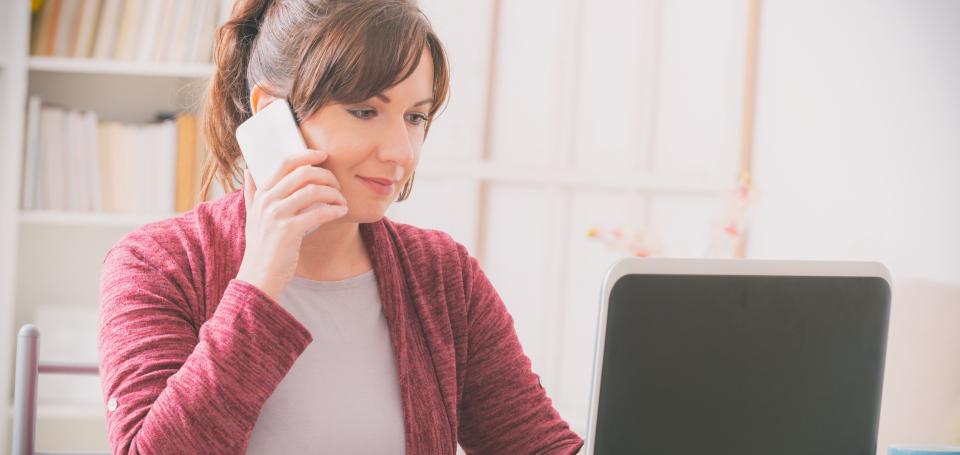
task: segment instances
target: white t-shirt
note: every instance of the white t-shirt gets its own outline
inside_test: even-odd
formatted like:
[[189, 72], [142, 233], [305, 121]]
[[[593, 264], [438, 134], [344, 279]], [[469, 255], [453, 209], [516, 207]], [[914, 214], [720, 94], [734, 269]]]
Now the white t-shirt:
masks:
[[279, 299], [279, 303], [311, 332], [313, 341], [299, 357], [263, 407], [254, 428], [248, 447], [248, 454], [308, 453], [313, 454], [404, 454], [405, 440], [398, 371], [374, 271], [339, 281], [316, 281], [295, 276]]

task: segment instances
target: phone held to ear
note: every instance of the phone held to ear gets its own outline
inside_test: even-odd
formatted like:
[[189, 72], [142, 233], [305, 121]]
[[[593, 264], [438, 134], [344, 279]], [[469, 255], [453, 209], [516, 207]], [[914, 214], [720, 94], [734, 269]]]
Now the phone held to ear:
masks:
[[254, 182], [261, 189], [278, 170], [286, 157], [300, 153], [307, 149], [307, 145], [294, 118], [287, 100], [280, 98], [273, 101], [237, 127], [237, 142]]
[[[308, 149], [286, 99], [279, 98], [274, 100], [238, 126], [235, 134], [245, 162], [257, 187], [262, 188], [272, 176], [278, 172], [287, 157], [304, 152]], [[326, 203], [318, 203], [305, 210], [326, 206]]]

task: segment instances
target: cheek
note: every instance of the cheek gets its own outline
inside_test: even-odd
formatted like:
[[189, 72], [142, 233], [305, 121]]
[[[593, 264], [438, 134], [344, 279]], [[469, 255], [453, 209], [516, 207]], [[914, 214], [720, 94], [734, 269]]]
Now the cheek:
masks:
[[350, 169], [354, 168], [364, 155], [364, 144], [362, 140], [358, 140], [356, 135], [340, 133], [330, 134], [323, 131], [313, 131], [304, 135], [305, 142], [309, 148], [328, 152], [328, 158], [320, 166], [329, 169], [338, 179], [348, 177]]
[[320, 129], [315, 129], [304, 134], [304, 138], [306, 143], [309, 148], [319, 150], [326, 150], [330, 155], [329, 160], [335, 160], [342, 159], [344, 155], [348, 155], [350, 150], [354, 149], [356, 145], [352, 135], [341, 132], [334, 132], [330, 130]]
[[344, 119], [336, 115], [335, 107], [326, 107], [302, 126], [301, 131], [308, 148], [330, 151], [331, 155], [335, 154], [338, 150], [351, 147], [357, 135], [352, 124]]
[[419, 152], [425, 142], [426, 138], [422, 129], [418, 128], [412, 133], [410, 141], [412, 146]]
[[424, 141], [421, 132], [420, 135], [415, 137], [411, 137], [410, 143], [414, 153], [413, 162], [415, 164], [419, 162]]
[[300, 127], [301, 134], [308, 148], [318, 150], [323, 148], [323, 147], [328, 141], [324, 130], [315, 126], [305, 124]]

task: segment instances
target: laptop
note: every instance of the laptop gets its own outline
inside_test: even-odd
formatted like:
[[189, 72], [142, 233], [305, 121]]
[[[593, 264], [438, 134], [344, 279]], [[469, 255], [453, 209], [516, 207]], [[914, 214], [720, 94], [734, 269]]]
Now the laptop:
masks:
[[628, 258], [613, 264], [607, 272], [602, 289], [586, 449], [585, 454], [779, 454], [875, 454], [891, 292], [889, 271], [880, 263], [699, 259], [658, 259]]

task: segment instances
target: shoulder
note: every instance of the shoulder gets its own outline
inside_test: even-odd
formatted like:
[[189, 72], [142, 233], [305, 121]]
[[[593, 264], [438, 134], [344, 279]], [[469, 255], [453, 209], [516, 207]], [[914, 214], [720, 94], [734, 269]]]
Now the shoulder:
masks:
[[180, 268], [181, 262], [190, 257], [190, 253], [198, 247], [195, 234], [196, 213], [188, 212], [170, 218], [146, 224], [126, 234], [107, 251], [103, 259], [103, 273], [124, 273], [132, 269], [137, 269], [142, 273], [157, 272], [172, 268]]
[[227, 246], [225, 241], [235, 237], [237, 227], [236, 204], [236, 192], [215, 200], [201, 203], [191, 210], [169, 218], [145, 224], [126, 234], [108, 250], [104, 258], [106, 264], [113, 256], [137, 261], [156, 269], [171, 267], [180, 268], [201, 257], [204, 250], [209, 250], [210, 243], [220, 243], [220, 249]]

